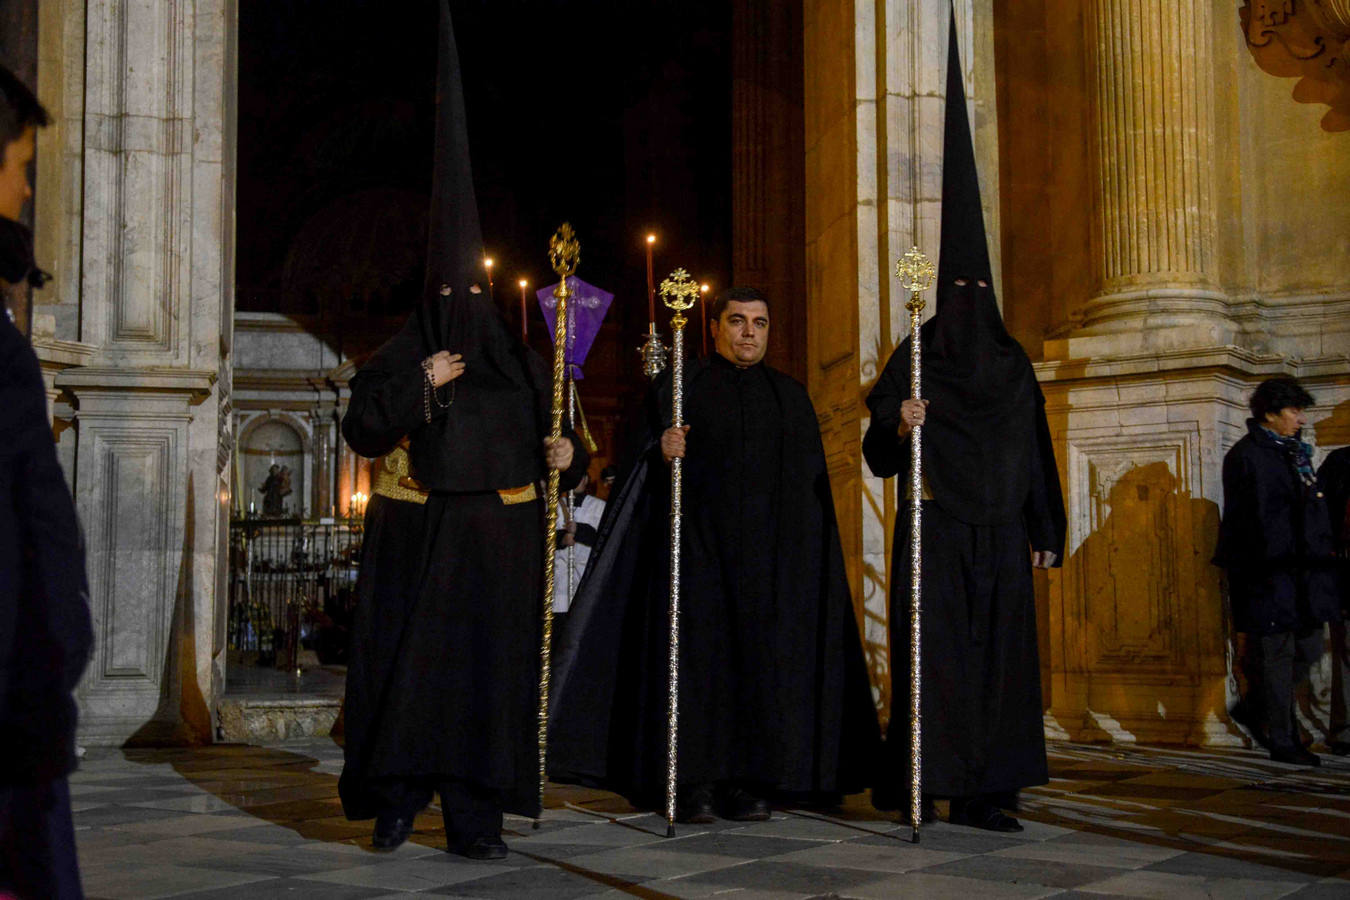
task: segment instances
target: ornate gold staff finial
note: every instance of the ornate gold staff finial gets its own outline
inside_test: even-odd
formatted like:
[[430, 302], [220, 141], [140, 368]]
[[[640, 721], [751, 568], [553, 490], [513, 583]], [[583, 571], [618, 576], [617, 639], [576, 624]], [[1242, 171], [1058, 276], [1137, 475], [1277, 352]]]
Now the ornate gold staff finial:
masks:
[[[910, 809], [913, 843], [918, 843], [921, 818], [922, 733], [921, 710], [921, 630], [922, 512], [921, 499], [923, 495], [922, 451], [922, 425], [917, 425], [909, 433], [911, 460], [909, 494], [910, 500], [910, 580], [911, 594], [910, 615], [911, 635], [910, 658], [910, 712], [911, 734]], [[933, 284], [935, 271], [932, 263], [915, 245], [897, 261], [895, 271], [903, 286], [911, 295], [905, 306], [910, 314], [910, 369], [911, 397], [921, 399], [921, 358], [920, 321], [925, 302], [921, 293]]]
[[551, 238], [549, 244], [549, 253], [550, 263], [555, 273], [564, 279], [574, 273], [579, 263], [579, 242], [570, 223], [564, 222]]
[[[538, 726], [540, 817], [535, 820], [534, 827], [538, 828], [541, 822], [546, 782], [547, 736], [555, 574], [556, 533], [559, 503], [560, 472], [550, 467], [548, 477], [545, 534], [543, 624], [540, 657]], [[554, 293], [556, 300], [550, 438], [555, 441], [561, 436], [565, 381], [565, 349], [567, 345], [567, 300], [570, 293], [566, 279], [575, 272], [579, 261], [579, 243], [569, 223], [563, 223], [549, 241], [549, 258], [553, 269], [560, 279]]]
[[916, 303], [921, 311], [925, 304], [919, 295], [931, 287], [935, 276], [935, 269], [931, 261], [917, 247], [913, 247], [897, 261], [895, 271], [904, 289], [911, 292], [911, 299], [906, 303], [906, 308], [911, 310], [911, 305]]
[[661, 283], [660, 292], [664, 305], [675, 312], [671, 322], [673, 328], [680, 329], [688, 322], [683, 313], [692, 307], [699, 298], [701, 291], [700, 285], [692, 280], [687, 271], [682, 268], [677, 268]]
[[[679, 686], [679, 640], [682, 528], [682, 458], [671, 459], [671, 501], [670, 522], [671, 556], [669, 608], [670, 628], [669, 648], [667, 778], [666, 812], [668, 822], [667, 837], [673, 837], [676, 811], [678, 728]], [[674, 427], [683, 426], [684, 397], [683, 368], [684, 360], [683, 335], [687, 320], [684, 313], [696, 303], [701, 294], [700, 284], [692, 280], [685, 269], [679, 268], [660, 284], [660, 293], [664, 304], [674, 312], [672, 319], [672, 423]]]

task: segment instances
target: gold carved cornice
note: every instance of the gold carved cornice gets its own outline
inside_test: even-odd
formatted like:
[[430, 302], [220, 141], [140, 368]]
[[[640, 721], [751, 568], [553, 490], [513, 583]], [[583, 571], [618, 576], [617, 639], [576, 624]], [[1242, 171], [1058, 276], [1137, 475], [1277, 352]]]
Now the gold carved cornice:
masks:
[[1293, 98], [1298, 102], [1327, 104], [1330, 108], [1320, 124], [1328, 132], [1350, 131], [1350, 0], [1247, 0], [1239, 11], [1248, 47], [1261, 70], [1275, 76], [1300, 78], [1293, 91]]

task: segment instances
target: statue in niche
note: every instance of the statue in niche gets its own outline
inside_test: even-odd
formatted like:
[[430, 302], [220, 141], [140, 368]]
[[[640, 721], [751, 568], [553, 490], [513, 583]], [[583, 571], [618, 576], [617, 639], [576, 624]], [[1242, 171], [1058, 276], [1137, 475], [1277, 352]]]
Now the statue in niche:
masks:
[[288, 467], [274, 463], [270, 466], [268, 476], [258, 491], [263, 494], [263, 516], [268, 517], [280, 517], [285, 515], [286, 510], [284, 498], [293, 492], [290, 486], [290, 472]]

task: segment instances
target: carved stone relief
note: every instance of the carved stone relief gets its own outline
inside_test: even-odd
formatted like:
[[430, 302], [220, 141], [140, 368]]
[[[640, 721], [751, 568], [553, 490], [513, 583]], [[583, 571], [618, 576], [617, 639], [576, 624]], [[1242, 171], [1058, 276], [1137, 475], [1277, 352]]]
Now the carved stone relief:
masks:
[[1324, 104], [1329, 107], [1320, 124], [1328, 132], [1350, 131], [1350, 0], [1248, 0], [1239, 11], [1249, 50], [1263, 71], [1279, 77], [1295, 77], [1299, 79], [1293, 90], [1293, 99], [1299, 102]]

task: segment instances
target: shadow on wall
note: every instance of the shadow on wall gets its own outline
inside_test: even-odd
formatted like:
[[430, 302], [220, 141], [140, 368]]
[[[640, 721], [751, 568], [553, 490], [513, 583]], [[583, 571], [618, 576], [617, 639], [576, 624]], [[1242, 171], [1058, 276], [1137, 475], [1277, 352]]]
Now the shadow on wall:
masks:
[[1090, 463], [1088, 506], [1088, 536], [1071, 552], [1063, 570], [1063, 614], [1052, 640], [1062, 640], [1061, 672], [1054, 672], [1054, 683], [1068, 685], [1068, 698], [1052, 697], [1052, 709], [1067, 713], [1065, 701], [1086, 703], [1082, 719], [1083, 733], [1070, 733], [1080, 740], [1104, 730], [1113, 739], [1184, 743], [1211, 743], [1235, 732], [1228, 722], [1225, 683], [1230, 617], [1220, 589], [1219, 570], [1210, 564], [1219, 524], [1219, 505], [1179, 489], [1178, 479], [1167, 459], [1138, 464], [1132, 458], [1099, 456]]
[[201, 689], [196, 669], [196, 615], [193, 585], [195, 517], [194, 475], [189, 471], [185, 495], [185, 517], [179, 576], [172, 619], [168, 629], [160, 687], [160, 702], [153, 716], [125, 742], [126, 747], [173, 746], [193, 746], [211, 743], [212, 737], [212, 715]]

